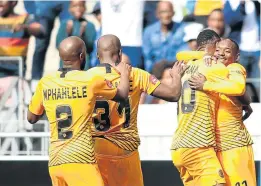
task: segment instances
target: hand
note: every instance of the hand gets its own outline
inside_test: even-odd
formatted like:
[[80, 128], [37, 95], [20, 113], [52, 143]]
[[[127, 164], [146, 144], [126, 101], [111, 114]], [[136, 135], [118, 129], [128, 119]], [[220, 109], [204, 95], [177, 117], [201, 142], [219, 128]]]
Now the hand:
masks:
[[72, 34], [73, 28], [73, 21], [71, 20], [70, 19], [67, 23], [66, 28], [66, 32], [68, 35], [69, 36], [73, 35]]
[[244, 112], [245, 112], [245, 113], [242, 118], [243, 122], [245, 120], [252, 114], [253, 110], [250, 105], [246, 105], [242, 107]]
[[203, 87], [206, 80], [205, 76], [199, 73], [197, 75], [193, 75], [188, 81], [191, 88], [192, 89], [199, 90], [203, 90]]
[[120, 71], [121, 75], [126, 75], [128, 78], [130, 76], [131, 68], [132, 68], [131, 65], [121, 62], [121, 63], [118, 64], [120, 65], [116, 66], [119, 68], [116, 68]]
[[13, 31], [13, 32], [17, 32], [22, 31], [26, 29], [27, 29], [27, 25], [23, 24], [16, 24], [15, 26], [14, 24]]
[[181, 61], [176, 61], [173, 66], [171, 70], [170, 68], [170, 75], [173, 79], [173, 76], [179, 75], [181, 78], [186, 70], [187, 70], [188, 66], [183, 63], [185, 62]]
[[216, 64], [217, 62], [217, 58], [214, 56], [207, 55], [203, 57], [203, 59], [205, 63], [205, 65], [211, 67], [213, 62]]

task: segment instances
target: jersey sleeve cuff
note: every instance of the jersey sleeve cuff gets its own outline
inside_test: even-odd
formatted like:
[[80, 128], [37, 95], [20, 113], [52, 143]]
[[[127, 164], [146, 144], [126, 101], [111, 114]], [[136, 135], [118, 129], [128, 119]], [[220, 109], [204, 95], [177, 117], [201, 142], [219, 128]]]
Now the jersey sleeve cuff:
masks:
[[29, 105], [29, 111], [35, 115], [41, 116], [42, 115], [44, 111], [42, 110], [41, 110], [36, 111], [38, 110], [34, 109], [32, 105]]
[[203, 90], [206, 91], [211, 91], [211, 84], [210, 83], [206, 81], [203, 86]]
[[159, 80], [155, 85], [155, 87], [154, 85], [152, 89], [151, 87], [151, 89], [147, 91], [147, 94], [151, 95], [154, 91], [161, 83]]

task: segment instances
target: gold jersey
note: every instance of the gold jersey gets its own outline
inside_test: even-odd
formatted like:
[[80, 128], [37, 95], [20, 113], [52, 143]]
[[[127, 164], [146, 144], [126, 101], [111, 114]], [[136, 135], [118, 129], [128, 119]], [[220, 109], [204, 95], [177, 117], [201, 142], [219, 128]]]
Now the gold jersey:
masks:
[[217, 79], [223, 79], [227, 78], [228, 74], [228, 70], [223, 64], [219, 63], [213, 63], [211, 67], [206, 66], [204, 60], [192, 60], [187, 63], [189, 67], [182, 78], [182, 89], [181, 96], [178, 102], [178, 127], [174, 135], [172, 143], [171, 149], [188, 148], [211, 147], [216, 147], [215, 134], [215, 128], [217, 116], [216, 114], [217, 112], [219, 101], [219, 94], [215, 93], [210, 93], [201, 91], [193, 90], [190, 87], [188, 81], [194, 74], [199, 73], [203, 74], [209, 81], [214, 81]]
[[[108, 101], [101, 98], [96, 103], [93, 116], [93, 120], [92, 135], [95, 137], [102, 137], [112, 142], [117, 145], [121, 148], [125, 150], [132, 151], [136, 150], [140, 144], [140, 140], [138, 132], [137, 123], [137, 117], [139, 102], [142, 92], [147, 92], [145, 93], [150, 94], [160, 85], [160, 81], [155, 78], [156, 77], [143, 70], [136, 68], [132, 68], [130, 76], [130, 87], [129, 98], [126, 102], [122, 102], [118, 103], [113, 101]], [[120, 73], [114, 68], [108, 64], [101, 64], [100, 66], [90, 69], [90, 71], [94, 71], [99, 74], [110, 80], [115, 88], [119, 84], [120, 78]]]
[[[242, 121], [242, 105], [236, 96], [227, 96], [221, 93], [220, 98], [220, 103], [218, 113], [216, 129], [216, 133], [217, 151], [231, 150], [230, 149], [249, 145], [253, 144], [251, 137]], [[239, 85], [245, 86], [246, 80], [246, 71], [243, 66], [237, 63], [234, 63], [227, 66], [229, 73], [229, 79], [234, 80], [240, 83]]]
[[63, 69], [48, 76], [44, 76], [40, 81], [30, 104], [29, 109], [34, 115], [42, 115], [45, 110], [50, 126], [50, 131], [51, 135], [50, 140], [49, 154], [50, 158], [49, 162], [49, 166], [52, 166], [69, 163], [97, 163], [94, 154], [94, 147], [91, 134], [92, 113], [95, 106], [97, 96], [102, 96], [108, 99], [112, 99], [116, 94], [117, 88], [113, 87], [107, 79], [101, 76], [83, 71]]

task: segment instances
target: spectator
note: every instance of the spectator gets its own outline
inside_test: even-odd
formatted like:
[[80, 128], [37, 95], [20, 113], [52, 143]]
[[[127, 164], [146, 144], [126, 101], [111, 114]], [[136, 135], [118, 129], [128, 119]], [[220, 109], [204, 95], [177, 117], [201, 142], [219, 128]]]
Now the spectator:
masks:
[[229, 26], [225, 24], [223, 10], [221, 9], [214, 9], [210, 14], [208, 17], [207, 24], [208, 28], [212, 29], [213, 30], [221, 37], [229, 37], [230, 32], [231, 30]]
[[[32, 19], [27, 15], [19, 15], [14, 13], [14, 9], [17, 4], [17, 1], [0, 1], [0, 43], [0, 56], [11, 57], [22, 57], [24, 63], [23, 73], [26, 69], [26, 64], [25, 64], [30, 35], [33, 35], [37, 37], [44, 37], [45, 33], [44, 26]], [[0, 130], [6, 132], [11, 132], [18, 131], [19, 127], [16, 122], [12, 122], [17, 120], [18, 97], [21, 96], [21, 92], [26, 91], [23, 98], [25, 102], [30, 96], [31, 98], [31, 93], [27, 87], [29, 87], [26, 81], [21, 81], [23, 89], [17, 89], [16, 83], [18, 79], [19, 66], [17, 61], [12, 61], [8, 60], [1, 60], [0, 69], [0, 96], [1, 102], [4, 101], [4, 108], [1, 104], [0, 124]], [[3, 147], [15, 140], [13, 139], [8, 139], [3, 142]], [[4, 127], [1, 126], [2, 122], [1, 121], [5, 121], [6, 126]], [[23, 106], [20, 102], [19, 106]], [[10, 121], [11, 118], [14, 121]]]
[[223, 0], [188, 0], [186, 6], [189, 15], [190, 14], [191, 14], [195, 16], [196, 22], [203, 24], [206, 28], [207, 24], [207, 18], [210, 13], [215, 9], [219, 9], [223, 8]]
[[[14, 13], [14, 9], [17, 4], [17, 1], [0, 1], [0, 16], [1, 14], [0, 23], [1, 27], [0, 34], [0, 56], [22, 56], [24, 63], [27, 54], [27, 50], [29, 42], [30, 35], [33, 35], [37, 37], [43, 37], [45, 34], [44, 26], [38, 23], [33, 20], [27, 15], [18, 15]], [[0, 64], [0, 77], [13, 76], [18, 75], [18, 64]], [[25, 72], [26, 68], [25, 62], [23, 71]]]
[[[177, 32], [184, 32], [183, 40], [184, 42], [181, 46], [177, 51], [187, 51], [191, 50], [193, 51], [197, 49], [197, 44], [196, 39], [199, 33], [204, 27], [202, 24], [198, 23], [195, 22], [195, 19], [193, 15], [188, 15], [183, 18], [183, 20], [181, 25], [178, 29], [180, 30]], [[193, 29], [193, 33], [192, 31]]]
[[[46, 34], [44, 38], [36, 38], [35, 49], [33, 57], [32, 68], [32, 89], [33, 91], [36, 87], [37, 81], [33, 80], [38, 80], [42, 77], [43, 73], [46, 52], [49, 45], [51, 33], [54, 26], [54, 22], [56, 17], [59, 16], [60, 22], [65, 21], [63, 20], [69, 19], [70, 15], [68, 11], [69, 3], [68, 1], [30, 1], [25, 4], [25, 8], [30, 12], [33, 12], [36, 19], [40, 21], [41, 22], [45, 22], [45, 24]], [[27, 4], [32, 3], [36, 5], [32, 6], [30, 6]], [[35, 9], [31, 8], [35, 7]]]
[[183, 43], [182, 36], [183, 32], [177, 32], [178, 28], [179, 28], [180, 24], [172, 21], [172, 17], [174, 16], [174, 12], [172, 3], [168, 1], [160, 1], [157, 6], [157, 16], [159, 21], [151, 25], [145, 29], [143, 37], [143, 49], [144, 61], [145, 71], [151, 72], [153, 65], [161, 60], [174, 61], [176, 56], [176, 49]]
[[117, 36], [121, 40], [122, 48], [123, 52], [128, 55], [132, 63], [132, 66], [137, 67], [141, 65], [142, 59], [142, 51], [141, 47], [142, 43], [142, 33], [144, 5], [144, 1], [130, 0], [101, 0], [102, 26], [102, 35], [107, 34], [113, 34]]
[[[196, 40], [198, 35], [203, 29], [203, 25], [198, 23], [190, 23], [192, 24], [188, 24], [184, 29], [185, 35], [183, 39], [185, 43], [186, 41], [187, 46], [187, 50], [189, 50], [194, 51], [198, 49]], [[193, 33], [192, 31], [193, 29]]]
[[150, 25], [158, 21], [156, 16], [155, 13], [157, 6], [158, 1], [146, 1], [144, 7], [145, 5], [144, 12], [143, 27], [144, 28], [145, 28]]
[[[56, 41], [56, 47], [58, 48], [62, 40], [63, 40], [67, 37], [72, 36], [77, 36], [82, 38], [86, 45], [87, 53], [86, 59], [85, 70], [89, 69], [90, 65], [90, 59], [89, 57], [93, 49], [93, 45], [95, 40], [96, 34], [96, 32], [94, 24], [86, 20], [83, 16], [86, 10], [85, 3], [85, 1], [73, 0], [70, 3], [70, 5], [69, 10], [73, 18], [65, 21], [61, 23], [57, 36]], [[62, 62], [61, 61], [60, 66], [62, 66]]]
[[[257, 1], [243, 1], [235, 3], [229, 0], [225, 3], [224, 10], [225, 20], [227, 24], [229, 24], [231, 28], [231, 32], [230, 37], [238, 42], [240, 49], [240, 62], [246, 69], [248, 73], [248, 78], [256, 78], [254, 82], [252, 82], [256, 90], [258, 95], [260, 95], [260, 79], [260, 68], [258, 68], [258, 65], [260, 57], [260, 3]], [[258, 99], [254, 99], [254, 101], [258, 101]]]
[[95, 16], [97, 20], [100, 25], [100, 26], [96, 32], [96, 40], [95, 38], [93, 49], [94, 49], [92, 53], [91, 54], [91, 67], [93, 67], [97, 65], [98, 63], [99, 65], [99, 61], [97, 57], [97, 42], [98, 40], [101, 36], [101, 25], [102, 17], [101, 13], [100, 2], [97, 2], [94, 7], [92, 13]]

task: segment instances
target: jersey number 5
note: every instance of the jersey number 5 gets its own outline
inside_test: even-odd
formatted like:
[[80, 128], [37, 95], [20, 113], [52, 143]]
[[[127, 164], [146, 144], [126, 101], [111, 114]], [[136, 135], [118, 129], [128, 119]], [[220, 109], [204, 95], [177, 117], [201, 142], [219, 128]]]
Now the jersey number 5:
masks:
[[66, 105], [56, 106], [56, 118], [58, 126], [57, 125], [58, 131], [58, 139], [70, 139], [72, 137], [73, 133], [74, 132], [66, 130], [66, 128], [70, 127], [72, 123], [72, 110], [70, 106]]
[[[97, 118], [94, 118], [94, 123], [96, 130], [101, 131], [108, 131], [111, 125], [110, 118], [110, 109], [109, 102], [104, 100], [97, 100], [96, 103], [94, 111], [97, 115], [101, 115]], [[129, 127], [130, 115], [130, 103], [129, 99], [124, 102], [119, 102], [118, 105], [117, 111], [119, 115], [122, 115], [122, 113], [125, 107], [125, 118], [126, 118], [124, 123], [123, 126], [125, 128]]]
[[183, 84], [182, 88], [181, 97], [182, 101], [181, 99], [181, 107], [182, 113], [189, 113], [193, 111], [195, 106], [196, 98], [195, 90], [192, 90], [189, 85], [188, 81], [185, 81]]

